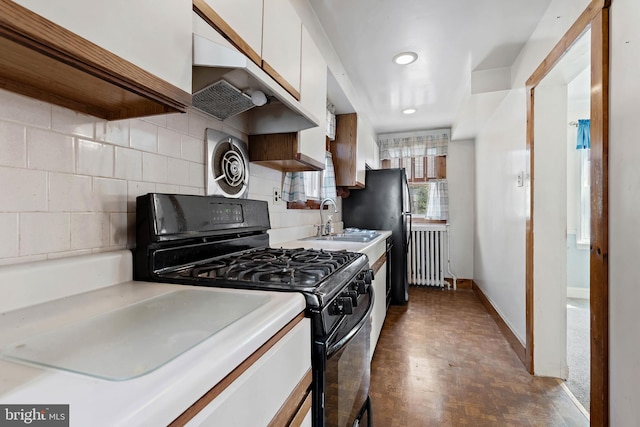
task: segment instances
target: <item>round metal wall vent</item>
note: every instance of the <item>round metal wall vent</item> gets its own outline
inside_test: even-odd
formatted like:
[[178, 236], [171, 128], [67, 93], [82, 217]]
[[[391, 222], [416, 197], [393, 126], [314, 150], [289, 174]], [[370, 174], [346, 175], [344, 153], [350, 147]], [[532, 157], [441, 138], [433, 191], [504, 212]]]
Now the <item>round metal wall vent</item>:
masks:
[[207, 195], [221, 195], [232, 198], [239, 198], [245, 196], [248, 189], [249, 177], [249, 158], [246, 144], [242, 141], [234, 137], [212, 129], [206, 129], [207, 143]]

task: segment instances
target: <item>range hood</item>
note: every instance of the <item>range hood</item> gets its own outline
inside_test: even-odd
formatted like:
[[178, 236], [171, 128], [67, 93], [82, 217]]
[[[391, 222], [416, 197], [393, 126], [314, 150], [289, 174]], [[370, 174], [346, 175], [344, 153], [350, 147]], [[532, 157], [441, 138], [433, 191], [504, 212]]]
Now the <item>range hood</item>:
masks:
[[[193, 33], [193, 68], [192, 80], [194, 97], [193, 102], [194, 107], [222, 120], [247, 110], [250, 115], [250, 135], [294, 132], [318, 126], [318, 118], [308, 111], [292, 96], [251, 60], [237, 50], [216, 32], [214, 36], [220, 36], [213, 41], [210, 33], [205, 37]], [[269, 102], [262, 106], [255, 106], [251, 101], [251, 95], [256, 91], [264, 92]]]

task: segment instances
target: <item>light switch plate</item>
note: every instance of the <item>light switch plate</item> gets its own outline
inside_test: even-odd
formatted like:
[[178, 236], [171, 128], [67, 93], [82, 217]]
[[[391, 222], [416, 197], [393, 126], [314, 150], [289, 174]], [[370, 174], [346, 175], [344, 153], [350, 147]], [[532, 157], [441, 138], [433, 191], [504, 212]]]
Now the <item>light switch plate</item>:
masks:
[[517, 179], [517, 187], [523, 187], [524, 185], [524, 171], [520, 171], [518, 174]]

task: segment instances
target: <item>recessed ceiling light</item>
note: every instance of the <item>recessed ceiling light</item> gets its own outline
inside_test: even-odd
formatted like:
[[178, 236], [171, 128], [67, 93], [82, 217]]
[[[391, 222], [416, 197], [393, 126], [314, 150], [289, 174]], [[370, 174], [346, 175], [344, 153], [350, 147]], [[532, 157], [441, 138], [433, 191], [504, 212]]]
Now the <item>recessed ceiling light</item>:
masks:
[[406, 65], [412, 63], [417, 59], [418, 55], [414, 52], [402, 52], [393, 57], [393, 61], [397, 64], [402, 65]]
[[402, 109], [402, 113], [407, 115], [414, 114], [417, 110], [414, 108], [407, 108], [403, 110]]

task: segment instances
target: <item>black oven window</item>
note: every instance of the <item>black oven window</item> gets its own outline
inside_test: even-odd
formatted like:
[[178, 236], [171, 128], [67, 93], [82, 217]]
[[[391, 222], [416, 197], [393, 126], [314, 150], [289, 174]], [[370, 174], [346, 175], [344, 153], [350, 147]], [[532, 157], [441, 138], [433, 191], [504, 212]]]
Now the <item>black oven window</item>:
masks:
[[370, 322], [366, 322], [360, 330], [345, 346], [329, 357], [326, 370], [325, 411], [326, 416], [325, 423], [326, 427], [344, 427], [353, 425], [368, 397], [370, 373], [369, 342], [371, 327]]

